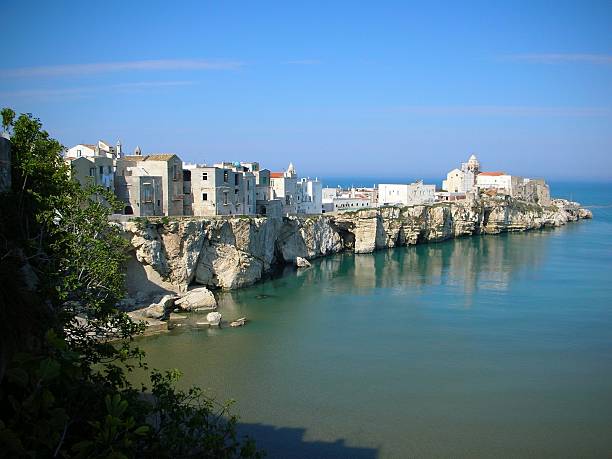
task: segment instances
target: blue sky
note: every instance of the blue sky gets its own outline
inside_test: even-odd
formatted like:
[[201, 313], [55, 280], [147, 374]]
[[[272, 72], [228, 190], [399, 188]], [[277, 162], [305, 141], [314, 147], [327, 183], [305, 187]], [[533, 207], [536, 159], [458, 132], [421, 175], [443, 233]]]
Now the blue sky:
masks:
[[612, 179], [612, 1], [603, 2], [413, 2], [141, 2], [123, 2], [5, 2], [2, 8], [3, 45], [0, 61], [0, 105], [39, 116], [50, 133], [66, 145], [121, 139], [129, 151], [139, 144], [144, 152], [177, 152], [185, 161], [256, 160], [275, 171], [293, 160], [300, 175], [398, 178], [439, 177], [475, 152], [486, 169], [553, 178]]

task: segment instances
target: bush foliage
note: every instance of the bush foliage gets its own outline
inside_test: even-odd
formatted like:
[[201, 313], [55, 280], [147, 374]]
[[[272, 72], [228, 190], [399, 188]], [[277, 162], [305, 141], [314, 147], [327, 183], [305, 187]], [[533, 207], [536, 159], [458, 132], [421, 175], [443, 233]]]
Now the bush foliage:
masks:
[[[95, 186], [84, 187], [70, 178], [70, 169], [62, 157], [63, 147], [43, 130], [40, 121], [27, 113], [16, 118], [12, 110], [4, 109], [2, 115], [4, 128], [11, 133], [12, 167], [12, 189], [0, 193], [0, 341], [0, 442], [3, 446], [1, 454], [11, 457], [262, 457], [250, 439], [239, 439], [236, 430], [236, 417], [229, 414], [229, 404], [220, 404], [204, 396], [200, 389], [179, 390], [176, 384], [181, 374], [175, 370], [162, 372], [148, 370], [143, 352], [134, 344], [134, 338], [144, 330], [116, 306], [124, 296], [124, 271], [126, 244], [119, 226], [109, 222], [109, 217], [118, 205], [112, 193]], [[147, 371], [151, 381], [150, 387], [135, 387], [128, 376], [136, 367]]]

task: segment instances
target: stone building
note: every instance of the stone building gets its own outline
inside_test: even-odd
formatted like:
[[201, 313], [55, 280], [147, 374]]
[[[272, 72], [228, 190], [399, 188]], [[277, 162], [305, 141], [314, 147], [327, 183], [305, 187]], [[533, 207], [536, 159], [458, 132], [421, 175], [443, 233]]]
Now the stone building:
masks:
[[538, 178], [525, 178], [523, 184], [523, 188], [521, 192], [522, 198], [525, 200], [536, 203], [543, 206], [548, 206], [552, 203], [549, 186], [544, 179]]
[[73, 179], [77, 181], [83, 186], [95, 185], [104, 187], [108, 191], [115, 191], [115, 181], [113, 159], [105, 156], [82, 156], [77, 158], [69, 157], [65, 158], [66, 163], [70, 165], [70, 174]]
[[[163, 200], [163, 192], [162, 177], [158, 176], [136, 175], [116, 176], [116, 189], [115, 193], [118, 199], [125, 203], [123, 213], [127, 215], [132, 215], [137, 217], [156, 216], [164, 216], [162, 204]], [[144, 174], [146, 172], [140, 171]]]
[[259, 163], [255, 162], [237, 162], [233, 163], [229, 162], [223, 162], [225, 163], [215, 164], [215, 166], [229, 169], [236, 173], [241, 174], [242, 189], [239, 191], [242, 198], [242, 213], [245, 215], [252, 215], [256, 214], [256, 201], [257, 185], [260, 172]]
[[[116, 195], [126, 203], [126, 214], [130, 209], [136, 215], [136, 208], [142, 208], [142, 196], [145, 191], [148, 198], [153, 193], [155, 206], [148, 207], [160, 208], [162, 215], [172, 216], [183, 215], [184, 209], [183, 202], [184, 196], [183, 173], [182, 162], [176, 154], [152, 154], [150, 155], [134, 155], [122, 157], [116, 160]], [[156, 192], [155, 187], [158, 182], [161, 183], [161, 190]], [[144, 180], [129, 179], [128, 177], [144, 177]], [[145, 188], [152, 187], [155, 188], [150, 192]], [[146, 189], [138, 193], [138, 187]], [[119, 181], [118, 177], [125, 177]], [[156, 176], [160, 180], [153, 180]]]
[[237, 166], [230, 163], [224, 163], [213, 166], [190, 164], [184, 164], [185, 170], [190, 172], [190, 192], [192, 204], [192, 215], [199, 216], [226, 215], [251, 215], [255, 214], [256, 205], [255, 200], [255, 179], [254, 174], [242, 172], [237, 171]]

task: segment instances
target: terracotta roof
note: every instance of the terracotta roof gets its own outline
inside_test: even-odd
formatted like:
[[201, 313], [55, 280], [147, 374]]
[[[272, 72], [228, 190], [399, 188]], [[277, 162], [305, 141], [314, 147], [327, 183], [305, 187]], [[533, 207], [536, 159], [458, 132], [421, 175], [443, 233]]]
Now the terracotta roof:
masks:
[[145, 160], [148, 161], [167, 161], [171, 159], [177, 155], [174, 154], [150, 154], [152, 155], [147, 155]]
[[270, 172], [270, 178], [282, 178], [284, 177], [284, 173], [282, 172]]
[[479, 176], [480, 175], [485, 176], [497, 176], [506, 175], [505, 172], [499, 171], [495, 171], [493, 172], [480, 172]]

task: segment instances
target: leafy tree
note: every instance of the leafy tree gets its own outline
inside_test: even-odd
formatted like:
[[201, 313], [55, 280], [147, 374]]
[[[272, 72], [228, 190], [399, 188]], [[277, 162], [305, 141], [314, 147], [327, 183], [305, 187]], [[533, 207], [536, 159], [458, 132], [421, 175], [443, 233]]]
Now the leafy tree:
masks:
[[[100, 187], [82, 187], [70, 178], [70, 169], [61, 156], [63, 147], [43, 130], [40, 121], [28, 114], [14, 118], [14, 112], [4, 108], [2, 114], [6, 129], [12, 129], [13, 189], [0, 195], [0, 357], [0, 441], [5, 455], [15, 457], [261, 457], [251, 440], [239, 440], [235, 430], [236, 418], [229, 413], [229, 405], [221, 405], [205, 397], [197, 387], [183, 392], [175, 387], [180, 374], [176, 371], [160, 372], [148, 370], [143, 353], [134, 343], [134, 339], [143, 329], [116, 306], [124, 296], [124, 265], [127, 246], [119, 227], [109, 221], [109, 216], [118, 205], [113, 195]], [[136, 368], [150, 372], [151, 388], [133, 386], [128, 374]]]
[[3, 131], [8, 132], [10, 126], [12, 126], [14, 118], [15, 118], [15, 113], [12, 109], [8, 108], [3, 108], [0, 112], [2, 119]]

